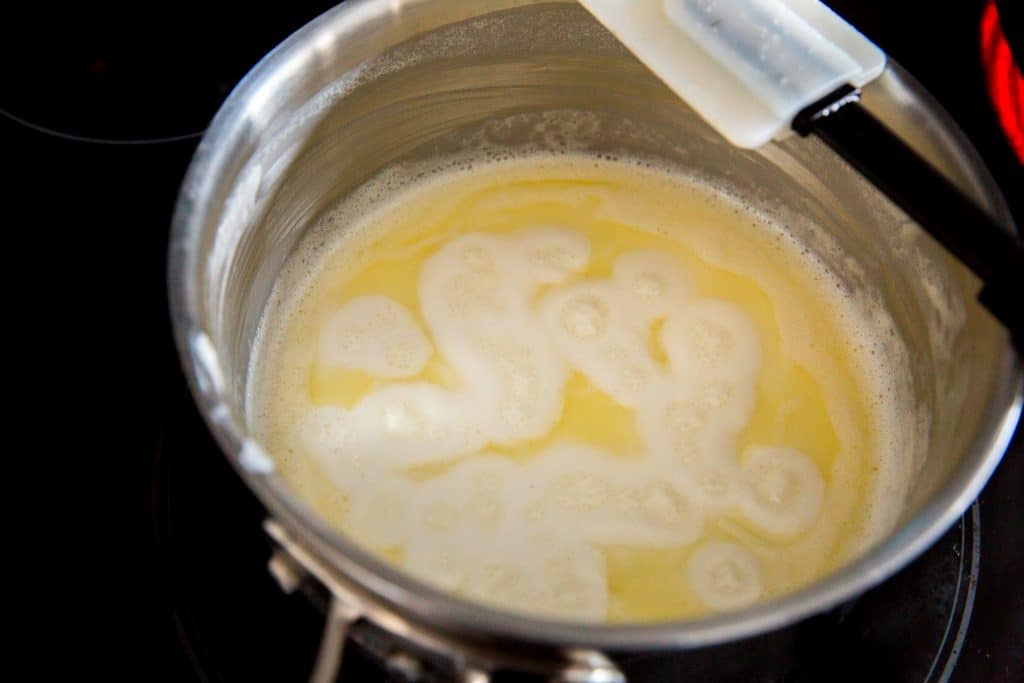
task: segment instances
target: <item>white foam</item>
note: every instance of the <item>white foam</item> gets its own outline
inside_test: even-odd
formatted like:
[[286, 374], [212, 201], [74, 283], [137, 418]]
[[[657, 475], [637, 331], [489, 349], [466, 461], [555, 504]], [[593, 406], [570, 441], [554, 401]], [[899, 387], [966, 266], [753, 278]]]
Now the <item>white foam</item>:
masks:
[[768, 447], [749, 448], [744, 455], [742, 468], [745, 482], [745, 491], [739, 502], [740, 508], [753, 524], [771, 533], [783, 535], [793, 535], [806, 530], [818, 517], [824, 499], [825, 483], [816, 465], [807, 456], [792, 448]]
[[646, 331], [642, 320], [632, 314], [630, 298], [622, 286], [610, 280], [587, 280], [566, 288], [553, 291], [544, 297], [540, 305], [540, 312], [546, 331], [563, 357], [600, 389], [624, 406], [635, 407], [662, 373], [657, 363], [647, 349]]
[[567, 375], [567, 367], [535, 324], [529, 303], [535, 286], [554, 283], [586, 264], [590, 243], [575, 232], [540, 228], [514, 238], [477, 234], [465, 234], [442, 247], [424, 263], [419, 280], [419, 291], [424, 317], [443, 357], [457, 370], [469, 395], [478, 404], [496, 406], [496, 410], [481, 420], [487, 435], [496, 444], [541, 437], [551, 429], [560, 414], [563, 398], [561, 389]]
[[402, 566], [415, 577], [439, 589], [455, 592], [461, 592], [473, 566], [473, 561], [477, 554], [476, 548], [467, 545], [467, 539], [461, 535], [452, 534], [444, 536], [413, 536], [403, 547], [403, 557]]
[[480, 417], [487, 415], [486, 409], [476, 405], [465, 397], [431, 384], [416, 383], [405, 385], [392, 385], [370, 393], [351, 410], [328, 406], [312, 409], [301, 425], [302, 441], [314, 456], [329, 470], [359, 462], [397, 469], [449, 460], [478, 451], [487, 440], [479, 423]]
[[[743, 310], [721, 301], [695, 298], [682, 264], [668, 255], [646, 251], [627, 252], [615, 260], [612, 278], [564, 284], [589, 262], [589, 241], [571, 230], [546, 228], [505, 236], [469, 233], [443, 246], [424, 262], [418, 283], [423, 315], [440, 354], [461, 376], [462, 386], [454, 391], [423, 383], [393, 384], [368, 393], [352, 410], [317, 409], [303, 439], [335, 477], [361, 482], [352, 494], [351, 524], [378, 545], [402, 545], [405, 568], [437, 586], [540, 612], [572, 608], [579, 617], [598, 609], [602, 573], [566, 558], [537, 538], [575, 539], [584, 558], [597, 546], [682, 547], [699, 541], [707, 518], [739, 509], [771, 533], [794, 533], [816, 515], [823, 483], [810, 475], [804, 455], [786, 450], [754, 449], [741, 470], [736, 461], [734, 437], [750, 417], [761, 353], [756, 331]], [[488, 443], [511, 443], [548, 434], [560, 412], [570, 365], [620, 403], [633, 408], [648, 452], [628, 460], [588, 446], [563, 444], [545, 450], [523, 465], [497, 455], [475, 455]], [[334, 343], [332, 361], [372, 372], [377, 367], [396, 374], [400, 369], [382, 359], [382, 347], [417, 347], [415, 322], [405, 309], [378, 297], [352, 300], [330, 318], [321, 337]], [[751, 562], [728, 546], [711, 545], [696, 555], [689, 572], [704, 600], [715, 609], [740, 604], [761, 592]], [[470, 456], [425, 483], [406, 482], [399, 473], [403, 468]], [[515, 537], [535, 546], [533, 559], [489, 545], [489, 539]], [[663, 368], [647, 346], [654, 320], [664, 320], [660, 340], [670, 363]], [[566, 582], [569, 598], [551, 593], [550, 582]], [[541, 285], [552, 287], [537, 304], [532, 300]]]
[[561, 412], [564, 398], [563, 387], [568, 375], [566, 362], [556, 355], [533, 325], [521, 325], [510, 326], [482, 337], [481, 342], [476, 351], [485, 359], [487, 370], [477, 375], [472, 383], [474, 392], [482, 402], [493, 407], [487, 424], [489, 437], [494, 443], [505, 444], [544, 436], [553, 428]]
[[[706, 522], [739, 512], [769, 534], [790, 536], [806, 532], [820, 511], [824, 481], [815, 464], [796, 450], [758, 447], [737, 458], [735, 436], [751, 417], [761, 359], [756, 330], [743, 310], [726, 302], [698, 298], [682, 261], [666, 253], [640, 249], [617, 257], [609, 279], [578, 279], [589, 263], [591, 246], [584, 235], [559, 226], [544, 226], [511, 234], [469, 233], [444, 244], [425, 261], [419, 279], [420, 311], [437, 352], [462, 380], [455, 390], [420, 383], [395, 383], [373, 390], [351, 409], [314, 407], [299, 422], [300, 445], [312, 454], [347, 498], [346, 530], [373, 548], [399, 547], [406, 569], [437, 586], [509, 608], [545, 615], [601, 618], [607, 610], [607, 581], [599, 546], [680, 547], [700, 542]], [[569, 370], [577, 370], [616, 401], [636, 411], [638, 431], [647, 448], [627, 459], [587, 447], [563, 444], [537, 454], [524, 464], [485, 452], [489, 444], [513, 444], [547, 435], [560, 417]], [[410, 312], [392, 300], [372, 304], [348, 302], [323, 329], [324, 338], [343, 336], [363, 326], [368, 336], [396, 340], [383, 345], [365, 344], [359, 337], [320, 359], [388, 379], [416, 376], [433, 350]], [[712, 609], [734, 609], [758, 600], [765, 582], [756, 559], [725, 544], [704, 544], [692, 556], [686, 572], [695, 594]], [[322, 232], [333, 228], [350, 209], [356, 216], [403, 184], [390, 175], [379, 194], [324, 218]], [[408, 467], [457, 463], [423, 482], [405, 477]], [[649, 341], [656, 321], [663, 321], [657, 340], [668, 360], [667, 367], [652, 356]], [[374, 223], [371, 217], [352, 228], [348, 238]], [[374, 306], [389, 323], [375, 327]], [[383, 352], [387, 344], [410, 352]], [[459, 175], [446, 170], [437, 181]]]
[[652, 250], [637, 250], [619, 256], [615, 261], [613, 268], [613, 278], [622, 285], [631, 296], [631, 302], [650, 317], [662, 317], [686, 302], [693, 295], [693, 287], [679, 260], [668, 254]]
[[691, 467], [696, 465], [729, 462], [734, 461], [733, 443], [736, 435], [749, 419], [754, 407], [755, 389], [752, 378], [745, 383], [721, 380], [692, 385], [679, 378], [673, 378], [660, 381], [645, 397], [637, 412], [637, 425], [653, 456], [662, 462]]
[[743, 492], [741, 475], [738, 467], [729, 456], [709, 462], [710, 458], [705, 458], [674, 471], [668, 476], [679, 491], [685, 492], [695, 505], [709, 517], [725, 514], [737, 508]]
[[525, 229], [520, 232], [511, 240], [520, 265], [515, 270], [527, 285], [549, 285], [562, 283], [572, 274], [580, 271], [589, 263], [591, 245], [586, 237], [578, 232], [568, 229], [556, 227]]
[[500, 266], [503, 243], [499, 236], [469, 233], [443, 246], [423, 264], [419, 281], [419, 293], [422, 312], [429, 328], [443, 351], [447, 340], [459, 337], [461, 332], [467, 329], [484, 329], [491, 324], [500, 324], [515, 308], [515, 297]]
[[358, 370], [384, 378], [396, 378], [413, 376], [421, 372], [433, 354], [431, 344], [419, 327], [411, 313], [392, 299], [382, 296], [362, 296], [348, 301], [328, 318], [322, 328], [319, 346], [319, 361], [327, 367], [336, 366]]
[[503, 528], [517, 526], [522, 515], [526, 486], [526, 473], [521, 465], [505, 457], [492, 454], [483, 454], [460, 462], [447, 471], [421, 484], [412, 503], [413, 535], [420, 537], [465, 534], [480, 536], [493, 534]]
[[686, 574], [690, 587], [702, 602], [716, 611], [731, 611], [754, 604], [763, 593], [763, 581], [761, 569], [756, 559], [749, 551], [734, 543], [718, 542], [699, 546], [690, 559]]
[[603, 619], [607, 613], [608, 591], [604, 559], [597, 550], [577, 540], [535, 531], [528, 531], [520, 534], [514, 534], [482, 544], [477, 548], [478, 558], [466, 579], [465, 596], [496, 606], [540, 616], [590, 620]]
[[373, 549], [387, 549], [410, 541], [410, 507], [407, 503], [414, 494], [415, 484], [400, 478], [391, 476], [372, 476], [356, 487], [352, 487], [347, 518], [350, 533], [360, 542]]
[[703, 299], [691, 303], [667, 319], [661, 330], [661, 342], [674, 373], [679, 376], [699, 381], [715, 380], [748, 383], [755, 377], [761, 362], [757, 331], [744, 311], [737, 306], [721, 300]]
[[703, 530], [704, 516], [685, 494], [647, 463], [626, 461], [598, 449], [576, 445], [566, 445], [550, 449], [538, 455], [528, 466], [527, 483], [530, 494], [526, 508], [529, 519], [550, 528], [561, 529], [565, 536], [581, 538], [596, 544], [659, 547], [680, 547], [694, 542]]

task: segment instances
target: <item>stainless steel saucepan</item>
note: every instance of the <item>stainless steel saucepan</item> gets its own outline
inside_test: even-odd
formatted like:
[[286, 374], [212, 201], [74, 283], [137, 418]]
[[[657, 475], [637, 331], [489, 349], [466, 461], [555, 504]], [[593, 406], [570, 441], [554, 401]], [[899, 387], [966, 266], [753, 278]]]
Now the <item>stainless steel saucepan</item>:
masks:
[[[270, 567], [285, 587], [312, 580], [330, 594], [331, 606], [314, 680], [332, 681], [351, 624], [369, 624], [385, 642], [390, 665], [413, 677], [431, 675], [482, 683], [497, 669], [515, 669], [569, 681], [615, 681], [621, 676], [605, 654], [704, 647], [766, 633], [834, 606], [888, 578], [936, 540], [974, 500], [1002, 456], [1021, 412], [1022, 369], [1001, 329], [973, 302], [977, 282], [842, 161], [816, 140], [793, 137], [750, 153], [727, 145], [575, 3], [528, 0], [354, 0], [337, 7], [298, 31], [259, 63], [227, 99], [199, 146], [181, 191], [173, 224], [169, 261], [171, 307], [178, 348], [197, 403], [227, 457], [268, 510], [267, 528], [279, 549]], [[658, 158], [721, 185], [789, 225], [855, 294], [881, 304], [890, 320], [893, 351], [904, 355], [897, 384], [915, 420], [904, 436], [908, 455], [918, 469], [906, 509], [890, 535], [851, 564], [802, 590], [742, 611], [687, 621], [631, 625], [605, 625], [540, 620], [483, 607], [432, 589], [380, 560], [328, 526], [290, 492], [248, 430], [245, 406], [247, 371], [260, 316], [281, 266], [320, 213], [389, 165], [467, 153], [478, 149], [558, 149]], [[1011, 226], [1007, 208], [980, 160], [950, 119], [899, 66], [891, 63], [884, 75], [865, 89], [863, 105], [900, 134], [997, 219]]]

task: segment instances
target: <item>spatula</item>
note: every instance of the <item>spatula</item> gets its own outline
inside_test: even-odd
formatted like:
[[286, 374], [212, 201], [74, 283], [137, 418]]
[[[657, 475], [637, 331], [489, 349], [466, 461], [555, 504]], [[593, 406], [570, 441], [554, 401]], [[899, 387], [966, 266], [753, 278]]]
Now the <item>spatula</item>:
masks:
[[1017, 299], [1024, 296], [1024, 250], [1014, 232], [996, 221], [859, 104], [860, 88], [882, 74], [887, 58], [879, 48], [818, 0], [580, 0], [581, 4], [722, 136], [737, 147], [756, 148], [792, 130], [804, 136], [814, 133], [882, 191], [984, 282], [979, 299], [1012, 333], [1017, 350], [1024, 350], [1024, 308]]

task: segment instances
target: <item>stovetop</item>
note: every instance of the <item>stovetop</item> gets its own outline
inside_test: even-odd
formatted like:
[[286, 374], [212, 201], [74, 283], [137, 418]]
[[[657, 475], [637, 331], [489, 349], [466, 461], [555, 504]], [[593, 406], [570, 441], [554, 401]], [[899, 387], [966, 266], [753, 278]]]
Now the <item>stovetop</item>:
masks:
[[[46, 639], [51, 657], [38, 663], [43, 671], [67, 665], [85, 679], [161, 681], [289, 681], [306, 679], [320, 637], [323, 615], [301, 595], [285, 596], [264, 569], [270, 547], [259, 525], [264, 513], [214, 446], [191, 402], [174, 354], [165, 302], [165, 242], [175, 195], [200, 134], [222, 99], [247, 68], [287, 35], [333, 3], [299, 0], [256, 11], [251, 3], [182, 1], [169, 6], [147, 3], [18, 6], [6, 24], [19, 29], [0, 45], [7, 71], [0, 101], [0, 123], [9, 177], [9, 271], [18, 276], [13, 299], [28, 309], [9, 338], [16, 342], [15, 373], [33, 380], [24, 402], [41, 422], [34, 451], [12, 453], [8, 486], [28, 488], [51, 514], [32, 514], [27, 571], [48, 588], [27, 629]], [[635, 681], [743, 680], [1024, 681], [1024, 495], [1024, 437], [1020, 434], [978, 502], [942, 540], [901, 574], [846, 606], [770, 636], [689, 654], [622, 656], [622, 665]], [[978, 60], [979, 1], [835, 2], [830, 3], [915, 74], [952, 113], [982, 153], [1011, 202], [1018, 224], [1024, 224], [1024, 171], [1011, 154], [988, 104]], [[357, 652], [346, 660], [345, 680], [383, 680], [384, 673]], [[20, 358], [41, 358], [42, 373]]]

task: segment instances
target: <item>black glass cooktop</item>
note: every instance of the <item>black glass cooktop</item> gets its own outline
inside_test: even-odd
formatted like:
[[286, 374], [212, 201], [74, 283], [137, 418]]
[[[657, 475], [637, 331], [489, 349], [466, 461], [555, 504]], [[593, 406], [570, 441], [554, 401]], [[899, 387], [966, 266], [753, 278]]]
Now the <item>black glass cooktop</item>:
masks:
[[[257, 8], [249, 2], [88, 3], [65, 7], [23, 4], [7, 12], [0, 128], [8, 171], [8, 269], [19, 277], [13, 296], [28, 309], [22, 325], [8, 335], [24, 353], [11, 363], [20, 378], [20, 358], [43, 358], [26, 398], [29, 406], [60, 405], [58, 421], [47, 408], [35, 451], [13, 457], [7, 486], [23, 487], [50, 503], [30, 531], [28, 573], [45, 584], [44, 598], [24, 626], [48, 645], [34, 678], [48, 679], [56, 668], [68, 667], [81, 679], [148, 681], [296, 681], [308, 677], [323, 617], [303, 595], [284, 596], [264, 569], [270, 547], [260, 527], [263, 512], [217, 451], [190, 402], [174, 353], [166, 311], [164, 266], [167, 231], [176, 192], [201, 132], [230, 87], [271, 47], [333, 3], [302, 0]], [[1024, 681], [1024, 442], [1020, 435], [975, 507], [932, 549], [894, 579], [847, 605], [771, 636], [691, 654], [622, 657], [622, 667], [637, 681], [745, 680]], [[1012, 204], [1018, 224], [1024, 223], [1024, 172], [1010, 151], [988, 103], [978, 56], [980, 0], [953, 3], [836, 1], [831, 3], [913, 72], [954, 115], [985, 157]], [[382, 680], [386, 674], [358, 652], [347, 660], [343, 681]]]

